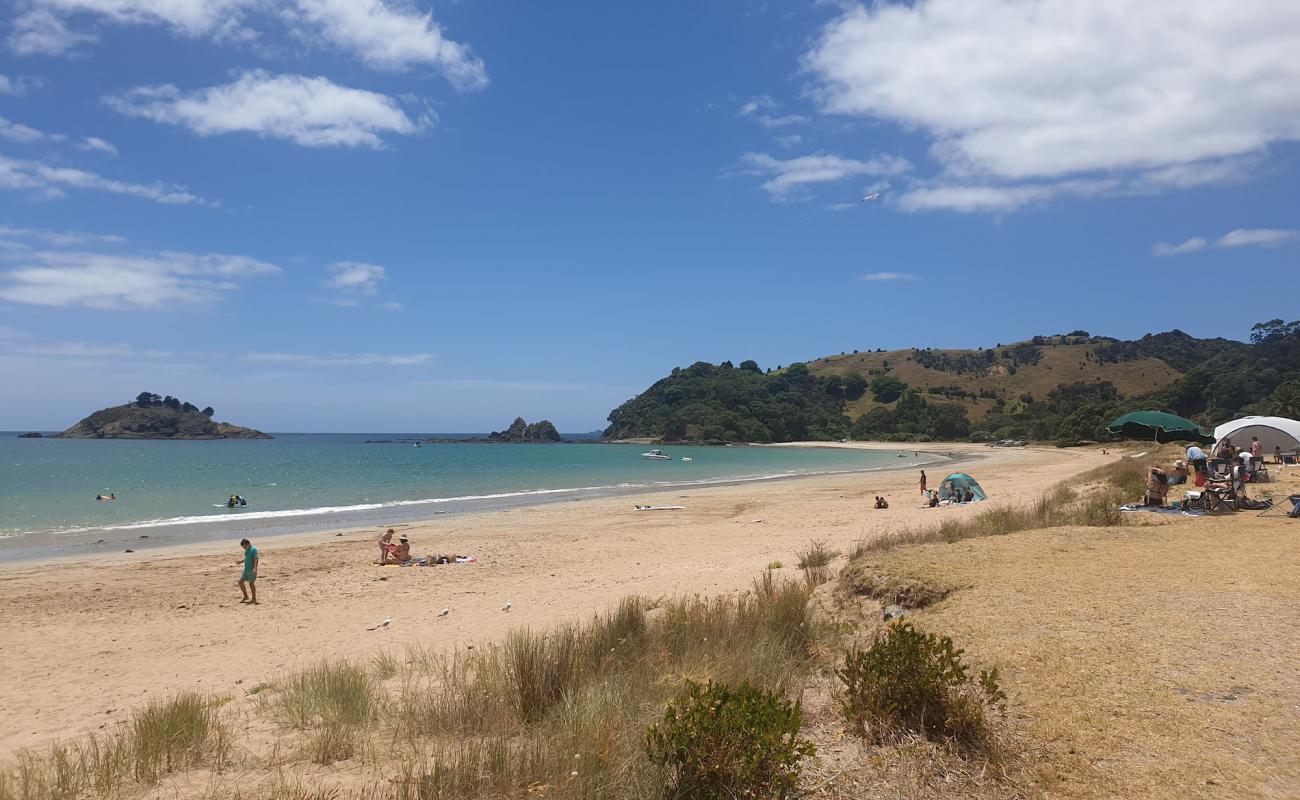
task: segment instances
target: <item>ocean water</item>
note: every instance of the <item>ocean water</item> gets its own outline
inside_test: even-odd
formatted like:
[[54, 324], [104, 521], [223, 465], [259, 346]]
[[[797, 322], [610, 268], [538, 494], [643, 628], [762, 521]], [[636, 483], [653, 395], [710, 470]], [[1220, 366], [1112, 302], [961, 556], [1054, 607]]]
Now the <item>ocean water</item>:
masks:
[[[677, 446], [665, 448], [675, 460], [660, 462], [641, 459], [645, 446], [593, 444], [523, 445], [501, 444], [365, 444], [366, 439], [416, 437], [412, 434], [281, 434], [267, 441], [159, 441], [23, 439], [0, 433], [0, 559], [148, 538], [147, 544], [400, 522], [525, 503], [562, 501], [656, 489], [907, 466], [935, 460], [935, 454], [836, 449]], [[235, 492], [248, 500], [246, 508], [226, 509], [224, 500]], [[115, 502], [96, 502], [96, 494], [116, 493]]]

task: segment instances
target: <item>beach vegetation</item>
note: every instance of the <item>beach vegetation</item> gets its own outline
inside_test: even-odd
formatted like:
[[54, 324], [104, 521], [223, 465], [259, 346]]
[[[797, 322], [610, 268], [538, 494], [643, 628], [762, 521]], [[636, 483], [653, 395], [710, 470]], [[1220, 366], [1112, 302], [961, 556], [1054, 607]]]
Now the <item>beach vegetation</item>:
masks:
[[918, 734], [934, 741], [951, 742], [963, 750], [989, 754], [996, 741], [994, 714], [1002, 709], [1006, 699], [996, 668], [982, 671], [975, 676], [950, 637], [925, 632], [906, 622], [896, 622], [877, 632], [868, 648], [850, 651], [836, 674], [840, 683], [839, 706], [850, 731], [880, 741], [903, 734]]
[[666, 796], [683, 800], [709, 800], [722, 797], [784, 798], [796, 788], [802, 760], [815, 754], [815, 744], [800, 737], [803, 710], [797, 701], [793, 703], [770, 691], [743, 683], [734, 689], [724, 684], [688, 682], [682, 695], [667, 706], [661, 720], [650, 727], [646, 735], [646, 752], [652, 762], [668, 769], [670, 777]]

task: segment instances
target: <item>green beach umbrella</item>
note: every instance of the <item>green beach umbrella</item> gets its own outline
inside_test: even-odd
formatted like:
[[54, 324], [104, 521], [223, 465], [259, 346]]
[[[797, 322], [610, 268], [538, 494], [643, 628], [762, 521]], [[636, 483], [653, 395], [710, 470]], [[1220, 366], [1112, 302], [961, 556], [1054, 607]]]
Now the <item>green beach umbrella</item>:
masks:
[[1215, 440], [1213, 434], [1192, 421], [1167, 412], [1149, 410], [1128, 413], [1111, 422], [1107, 427], [1110, 432], [1117, 433], [1129, 438], [1166, 443], [1178, 441], [1192, 441], [1204, 444], [1212, 444]]

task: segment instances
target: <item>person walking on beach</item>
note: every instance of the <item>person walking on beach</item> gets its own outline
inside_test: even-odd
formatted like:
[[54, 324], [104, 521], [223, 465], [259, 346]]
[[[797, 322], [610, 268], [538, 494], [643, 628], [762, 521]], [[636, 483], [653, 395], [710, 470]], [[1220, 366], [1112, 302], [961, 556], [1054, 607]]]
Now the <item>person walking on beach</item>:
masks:
[[919, 484], [920, 492], [923, 497], [927, 496], [927, 480], [925, 470], [920, 470], [920, 479]]
[[255, 585], [259, 560], [259, 554], [257, 548], [251, 545], [250, 541], [246, 538], [241, 540], [240, 545], [245, 550], [245, 556], [241, 576], [238, 582], [243, 597], [242, 604], [258, 604]]

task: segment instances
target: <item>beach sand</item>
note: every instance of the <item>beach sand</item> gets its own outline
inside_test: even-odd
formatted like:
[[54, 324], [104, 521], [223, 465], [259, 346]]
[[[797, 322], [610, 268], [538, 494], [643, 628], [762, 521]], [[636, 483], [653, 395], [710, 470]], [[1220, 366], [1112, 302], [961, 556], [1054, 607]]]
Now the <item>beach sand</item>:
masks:
[[[589, 617], [633, 593], [652, 597], [743, 590], [770, 563], [779, 560], [793, 574], [799, 549], [815, 538], [844, 551], [855, 541], [896, 529], [977, 512], [987, 505], [921, 510], [915, 468], [694, 489], [529, 507], [431, 521], [399, 528], [413, 539], [415, 554], [448, 553], [474, 555], [477, 563], [423, 568], [373, 567], [379, 529], [330, 531], [260, 540], [259, 606], [242, 606], [236, 584], [243, 554], [235, 542], [189, 545], [144, 551], [0, 566], [0, 746], [0, 756], [113, 726], [144, 702], [190, 689], [231, 695], [235, 703], [252, 704], [248, 688], [327, 658], [399, 654], [408, 644], [448, 650], [498, 638], [515, 626], [540, 628]], [[1070, 474], [1115, 459], [1096, 450], [995, 449], [967, 444], [926, 444], [926, 452], [954, 453], [956, 461], [928, 470], [932, 489], [950, 471], [971, 471], [997, 503], [1028, 501]], [[685, 505], [684, 511], [636, 512], [634, 504]], [[877, 493], [888, 497], [891, 508], [876, 512], [870, 504]], [[366, 631], [387, 617], [393, 620], [388, 630]], [[452, 610], [444, 620], [435, 615], [445, 606]]]

